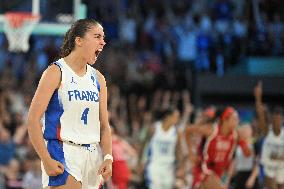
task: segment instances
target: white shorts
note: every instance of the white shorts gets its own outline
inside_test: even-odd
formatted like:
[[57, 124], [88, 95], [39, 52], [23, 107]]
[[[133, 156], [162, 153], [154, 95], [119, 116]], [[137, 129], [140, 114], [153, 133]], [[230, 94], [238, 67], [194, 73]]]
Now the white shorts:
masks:
[[161, 166], [153, 165], [148, 165], [146, 169], [146, 181], [149, 188], [150, 189], [171, 189], [174, 187], [175, 177], [175, 172], [174, 168], [170, 168], [169, 166], [165, 167], [160, 165]]
[[56, 186], [65, 185], [66, 181], [69, 174], [73, 176], [76, 180], [82, 182], [82, 189], [98, 189], [102, 183], [102, 176], [98, 174], [98, 170], [102, 162], [102, 155], [101, 150], [99, 144], [92, 144], [84, 146], [73, 144], [69, 142], [63, 142], [56, 140], [50, 140], [46, 142], [48, 150], [52, 158], [60, 162], [64, 165], [64, 170], [63, 174], [56, 176], [48, 176], [42, 165], [42, 180], [43, 188], [50, 186]]
[[276, 184], [284, 184], [284, 167], [280, 165], [281, 166], [271, 166], [273, 167], [265, 166], [264, 164], [263, 169], [264, 167], [264, 172], [265, 176], [270, 177], [268, 178], [276, 179], [274, 180], [278, 183]]

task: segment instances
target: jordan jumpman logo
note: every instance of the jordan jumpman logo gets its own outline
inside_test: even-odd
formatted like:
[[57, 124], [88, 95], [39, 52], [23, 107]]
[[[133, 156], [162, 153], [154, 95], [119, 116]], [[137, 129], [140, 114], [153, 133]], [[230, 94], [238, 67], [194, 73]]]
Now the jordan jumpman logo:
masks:
[[74, 80], [73, 76], [71, 82], [72, 83], [77, 84]]

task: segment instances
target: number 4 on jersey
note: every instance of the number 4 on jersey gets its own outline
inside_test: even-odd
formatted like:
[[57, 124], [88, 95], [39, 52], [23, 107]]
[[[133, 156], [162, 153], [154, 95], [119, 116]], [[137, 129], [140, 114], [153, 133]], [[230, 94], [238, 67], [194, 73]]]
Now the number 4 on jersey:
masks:
[[87, 124], [87, 118], [89, 110], [89, 108], [86, 108], [83, 112], [81, 118], [81, 119], [86, 126]]

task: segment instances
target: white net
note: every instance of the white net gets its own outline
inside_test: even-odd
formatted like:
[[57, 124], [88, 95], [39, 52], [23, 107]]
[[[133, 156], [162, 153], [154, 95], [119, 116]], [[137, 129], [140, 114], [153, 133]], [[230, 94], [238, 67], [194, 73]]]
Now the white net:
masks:
[[4, 17], [4, 31], [8, 40], [9, 44], [9, 51], [14, 52], [27, 52], [29, 49], [29, 38], [35, 26], [38, 22], [39, 20], [39, 16], [36, 16], [29, 13], [6, 13]]

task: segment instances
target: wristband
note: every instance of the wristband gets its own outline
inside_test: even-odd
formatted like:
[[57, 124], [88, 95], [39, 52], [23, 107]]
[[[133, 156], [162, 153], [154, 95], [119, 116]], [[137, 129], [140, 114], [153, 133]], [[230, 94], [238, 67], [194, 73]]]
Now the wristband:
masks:
[[109, 154], [106, 154], [104, 157], [104, 161], [108, 160], [112, 160], [110, 161], [113, 162], [113, 156]]

